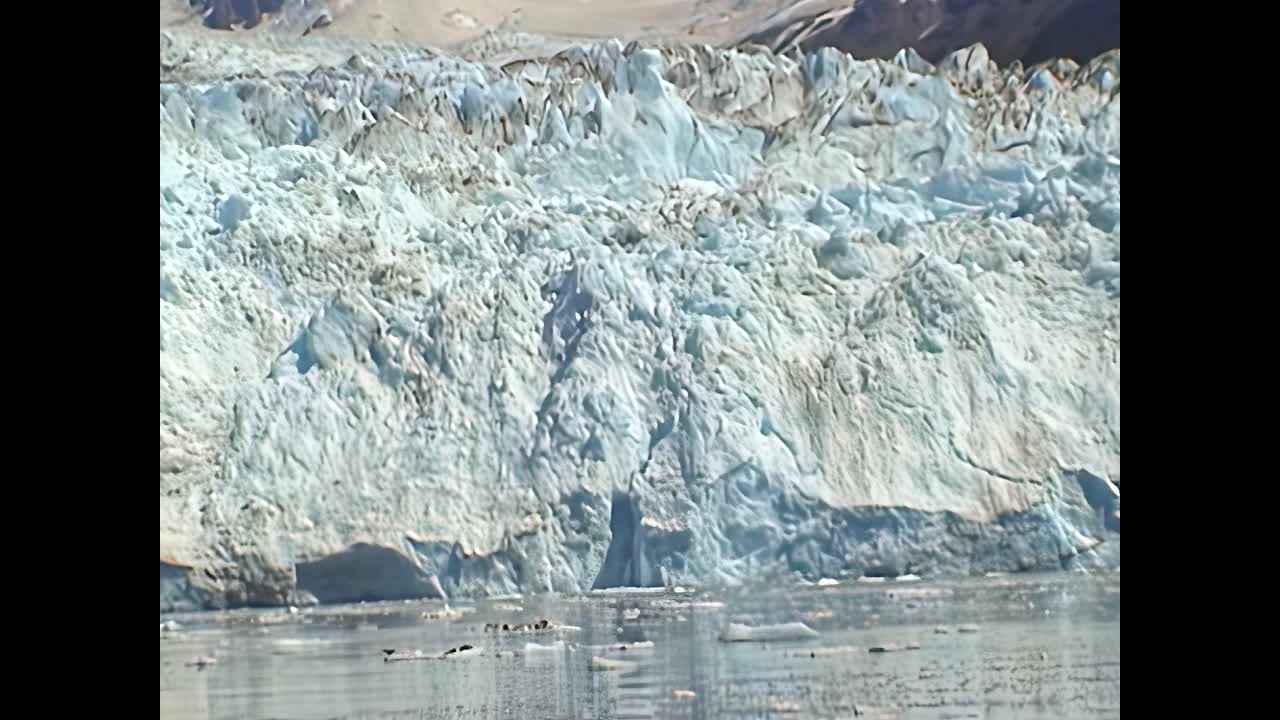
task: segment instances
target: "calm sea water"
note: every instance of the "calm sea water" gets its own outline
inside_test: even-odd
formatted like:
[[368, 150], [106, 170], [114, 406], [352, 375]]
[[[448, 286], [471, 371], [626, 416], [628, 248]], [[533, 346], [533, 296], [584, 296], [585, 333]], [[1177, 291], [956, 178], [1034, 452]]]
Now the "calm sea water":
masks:
[[[952, 581], [862, 583], [740, 591], [729, 594], [608, 593], [576, 597], [535, 596], [481, 601], [469, 606], [460, 620], [431, 620], [421, 615], [441, 608], [438, 603], [388, 604], [175, 616], [179, 629], [160, 633], [160, 713], [162, 720], [385, 718], [901, 718], [905, 720], [1107, 718], [1120, 717], [1120, 577], [1117, 573], [1025, 575]], [[717, 638], [730, 621], [755, 625], [801, 621], [820, 633], [815, 639], [769, 643], [723, 643]], [[540, 617], [582, 630], [502, 638], [483, 631], [487, 622], [534, 622]], [[480, 649], [476, 656], [384, 663], [382, 649], [420, 650], [432, 656], [463, 643]], [[217, 659], [203, 669], [187, 664], [201, 656]]]

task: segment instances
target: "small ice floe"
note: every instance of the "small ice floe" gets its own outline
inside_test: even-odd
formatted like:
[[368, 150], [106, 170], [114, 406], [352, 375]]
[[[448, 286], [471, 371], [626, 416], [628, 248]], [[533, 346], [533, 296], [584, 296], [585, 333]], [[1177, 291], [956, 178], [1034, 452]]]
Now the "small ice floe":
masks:
[[392, 662], [422, 660], [437, 660], [450, 659], [481, 654], [481, 649], [468, 644], [464, 644], [457, 647], [448, 649], [438, 654], [429, 654], [417, 649], [411, 650], [383, 649], [384, 662]]
[[461, 619], [464, 614], [461, 610], [446, 607], [445, 609], [430, 611], [423, 611], [420, 615], [421, 619], [432, 621], [449, 621]]
[[545, 619], [540, 619], [534, 623], [519, 624], [503, 623], [486, 623], [483, 631], [487, 633], [518, 634], [581, 631], [579, 627], [575, 626], [552, 623]]
[[524, 650], [527, 655], [533, 655], [539, 653], [559, 653], [564, 651], [566, 646], [563, 641], [557, 641], [546, 645], [535, 643], [525, 643]]
[[800, 621], [780, 624], [760, 626], [749, 626], [732, 622], [720, 636], [721, 642], [773, 642], [810, 639], [818, 637], [818, 633]]
[[679, 593], [686, 592], [683, 588], [675, 588], [669, 591], [666, 587], [616, 587], [612, 588], [605, 588], [593, 589], [589, 591], [591, 595], [648, 595], [663, 594], [669, 592]]
[[655, 646], [654, 642], [650, 641], [639, 641], [632, 643], [615, 643], [604, 645], [591, 646], [592, 652], [631, 652], [647, 650], [652, 650]]
[[633, 662], [593, 656], [591, 659], [590, 670], [596, 672], [628, 672], [634, 670], [638, 665]]
[[911, 650], [917, 650], [921, 649], [920, 643], [912, 641], [900, 644], [889, 644], [877, 645], [869, 647], [868, 651], [874, 654], [896, 652]]
[[442, 658], [446, 658], [452, 656], [456, 656], [462, 654], [479, 654], [480, 650], [468, 644], [464, 644], [457, 647], [446, 650], [441, 655]]

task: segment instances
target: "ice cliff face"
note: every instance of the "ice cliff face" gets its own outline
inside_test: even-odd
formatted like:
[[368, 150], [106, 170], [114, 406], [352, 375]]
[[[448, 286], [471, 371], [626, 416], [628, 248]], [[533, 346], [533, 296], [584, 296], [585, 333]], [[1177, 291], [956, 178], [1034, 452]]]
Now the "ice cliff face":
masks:
[[617, 585], [731, 582], [788, 575], [972, 573], [1115, 561], [1118, 542], [1120, 150], [1119, 54], [1025, 71], [996, 69], [979, 45], [931, 67], [907, 51], [891, 62], [858, 62], [829, 50], [792, 58], [700, 48], [642, 48], [603, 43], [493, 68], [419, 50], [310, 44], [274, 47], [162, 33], [160, 101], [160, 498], [161, 608], [392, 598], [432, 595], [434, 574], [447, 592], [574, 591]]

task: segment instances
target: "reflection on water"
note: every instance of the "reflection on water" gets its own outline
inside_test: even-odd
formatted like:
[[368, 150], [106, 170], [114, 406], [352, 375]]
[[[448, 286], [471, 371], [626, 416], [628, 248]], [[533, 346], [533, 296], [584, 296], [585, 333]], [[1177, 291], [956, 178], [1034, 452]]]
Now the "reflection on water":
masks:
[[[710, 718], [768, 717], [948, 719], [1118, 718], [1120, 714], [1119, 573], [1100, 575], [1036, 575], [940, 582], [891, 582], [742, 592], [713, 598], [699, 594], [609, 594], [580, 597], [537, 597], [480, 602], [459, 621], [423, 620], [424, 604], [386, 604], [305, 610], [295, 615], [280, 611], [174, 616], [182, 627], [160, 641], [160, 707], [162, 720], [218, 718]], [[774, 643], [720, 643], [718, 635], [729, 622], [764, 624], [799, 620], [821, 633], [817, 639]], [[532, 622], [541, 616], [582, 630], [554, 635], [496, 637], [483, 631], [486, 622]], [[417, 649], [433, 654], [464, 643], [481, 648], [479, 656], [384, 664], [382, 648]], [[621, 670], [592, 670], [592, 656], [625, 661]], [[197, 656], [215, 656], [217, 663], [203, 670], [185, 665]], [[913, 644], [920, 649], [879, 653], [870, 648]], [[654, 646], [619, 650], [617, 644], [651, 641]]]

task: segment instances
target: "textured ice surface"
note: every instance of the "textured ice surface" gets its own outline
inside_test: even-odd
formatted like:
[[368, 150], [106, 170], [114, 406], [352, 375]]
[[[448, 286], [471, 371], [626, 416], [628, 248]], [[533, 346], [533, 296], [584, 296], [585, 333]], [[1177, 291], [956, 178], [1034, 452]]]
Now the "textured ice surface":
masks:
[[[978, 573], [1099, 562], [1110, 510], [1118, 530], [1120, 154], [1119, 54], [1025, 71], [996, 69], [979, 45], [950, 56], [935, 69], [907, 52], [892, 62], [856, 62], [831, 50], [789, 59], [763, 53], [595, 44], [491, 67], [421, 50], [314, 42], [283, 46], [162, 32], [160, 102], [160, 529], [162, 606], [289, 603], [304, 578], [330, 597], [401, 597], [438, 576], [448, 594], [589, 590], [593, 585], [731, 582], [775, 575]], [[321, 561], [347, 550], [376, 563]], [[608, 563], [611, 519], [623, 531]]]

